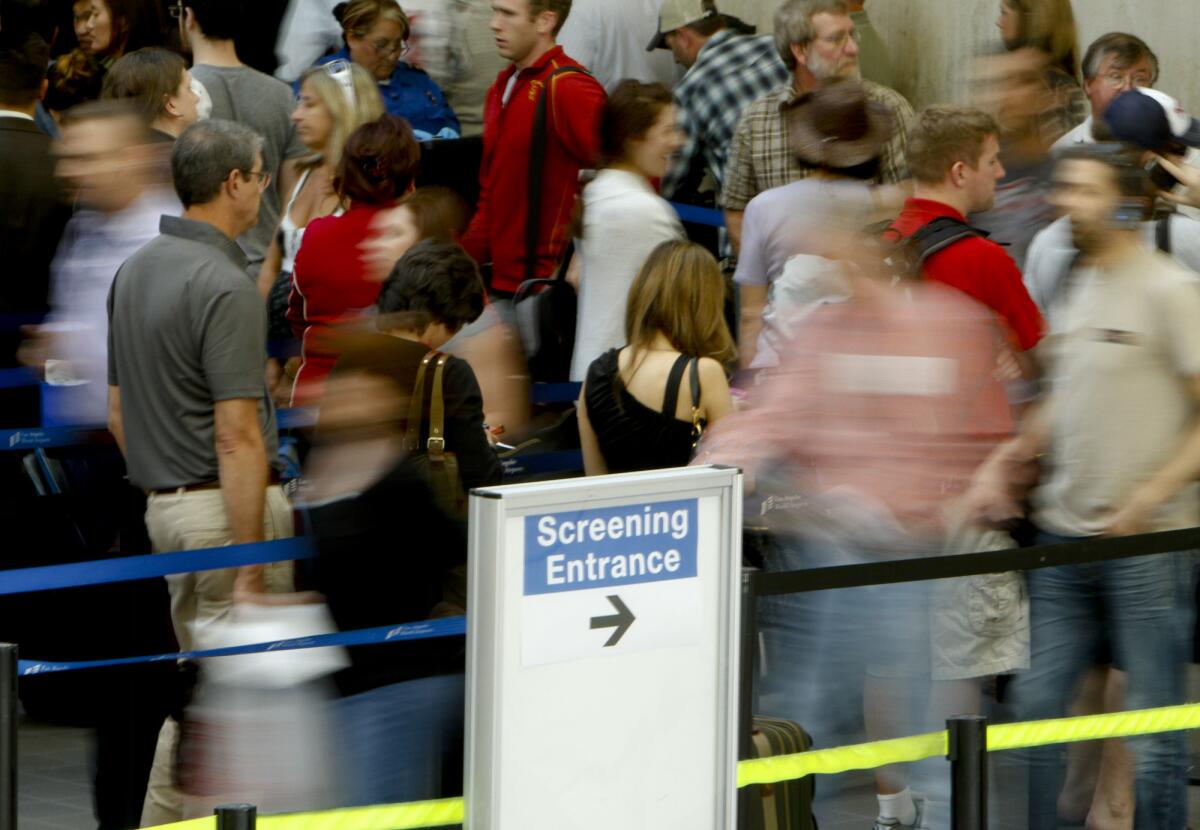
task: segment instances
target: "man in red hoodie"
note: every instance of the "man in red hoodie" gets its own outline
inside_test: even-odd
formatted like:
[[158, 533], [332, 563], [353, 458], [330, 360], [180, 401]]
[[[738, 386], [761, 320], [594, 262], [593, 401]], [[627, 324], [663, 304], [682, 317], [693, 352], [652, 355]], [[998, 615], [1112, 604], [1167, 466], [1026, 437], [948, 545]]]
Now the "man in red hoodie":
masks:
[[[571, 0], [494, 0], [491, 26], [500, 55], [511, 62], [488, 91], [484, 111], [483, 159], [480, 174], [481, 188], [477, 211], [463, 240], [464, 247], [480, 264], [493, 263], [489, 292], [493, 298], [509, 298], [526, 278], [551, 276], [569, 241], [572, 212], [577, 192], [579, 171], [594, 166], [599, 144], [599, 120], [606, 96], [603, 88], [557, 45], [555, 39], [570, 10]], [[544, 150], [539, 161], [541, 171], [536, 216], [531, 216], [531, 153], [540, 98], [547, 94]], [[536, 238], [530, 260], [528, 238]]]

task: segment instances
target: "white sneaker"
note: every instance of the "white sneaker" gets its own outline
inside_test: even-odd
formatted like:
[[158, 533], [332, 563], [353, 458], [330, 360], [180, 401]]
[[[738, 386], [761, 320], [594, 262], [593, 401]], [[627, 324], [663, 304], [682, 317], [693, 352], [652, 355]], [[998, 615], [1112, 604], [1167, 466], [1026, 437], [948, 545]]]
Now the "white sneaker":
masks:
[[924, 821], [924, 796], [913, 794], [913, 800], [915, 811], [915, 818], [911, 824], [902, 824], [898, 819], [877, 817], [873, 826], [872, 830], [925, 830]]

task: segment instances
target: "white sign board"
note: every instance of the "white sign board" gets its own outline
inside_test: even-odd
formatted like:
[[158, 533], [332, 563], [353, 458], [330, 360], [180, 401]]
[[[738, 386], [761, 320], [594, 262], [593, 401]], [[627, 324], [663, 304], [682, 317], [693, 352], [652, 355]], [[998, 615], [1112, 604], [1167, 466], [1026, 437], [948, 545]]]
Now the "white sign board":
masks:
[[598, 830], [679, 827], [691, 830], [732, 830], [736, 797], [737, 622], [740, 591], [741, 475], [736, 469], [705, 467], [502, 487], [471, 493], [470, 603], [468, 608], [467, 830]]

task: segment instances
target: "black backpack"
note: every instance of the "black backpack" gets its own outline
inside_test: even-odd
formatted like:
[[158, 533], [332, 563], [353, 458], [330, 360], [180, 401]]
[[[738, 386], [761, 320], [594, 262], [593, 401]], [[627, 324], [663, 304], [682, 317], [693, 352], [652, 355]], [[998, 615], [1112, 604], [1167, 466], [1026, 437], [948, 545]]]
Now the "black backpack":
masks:
[[963, 240], [976, 237], [987, 239], [990, 233], [951, 217], [945, 216], [934, 219], [906, 238], [894, 226], [891, 220], [871, 226], [867, 231], [870, 237], [878, 240], [882, 260], [897, 281], [918, 280], [925, 262], [933, 255]]

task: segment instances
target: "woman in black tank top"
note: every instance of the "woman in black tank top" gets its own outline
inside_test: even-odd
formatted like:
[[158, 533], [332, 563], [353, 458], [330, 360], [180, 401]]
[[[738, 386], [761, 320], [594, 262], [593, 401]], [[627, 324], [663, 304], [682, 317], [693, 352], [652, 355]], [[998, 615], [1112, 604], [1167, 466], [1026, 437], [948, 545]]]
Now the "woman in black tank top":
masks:
[[732, 411], [732, 402], [723, 366], [734, 359], [736, 351], [723, 315], [724, 283], [716, 262], [706, 249], [687, 241], [667, 241], [656, 247], [642, 267], [629, 293], [625, 325], [628, 346], [606, 352], [589, 366], [579, 405], [579, 420], [586, 472], [590, 475], [685, 466], [704, 427]]

